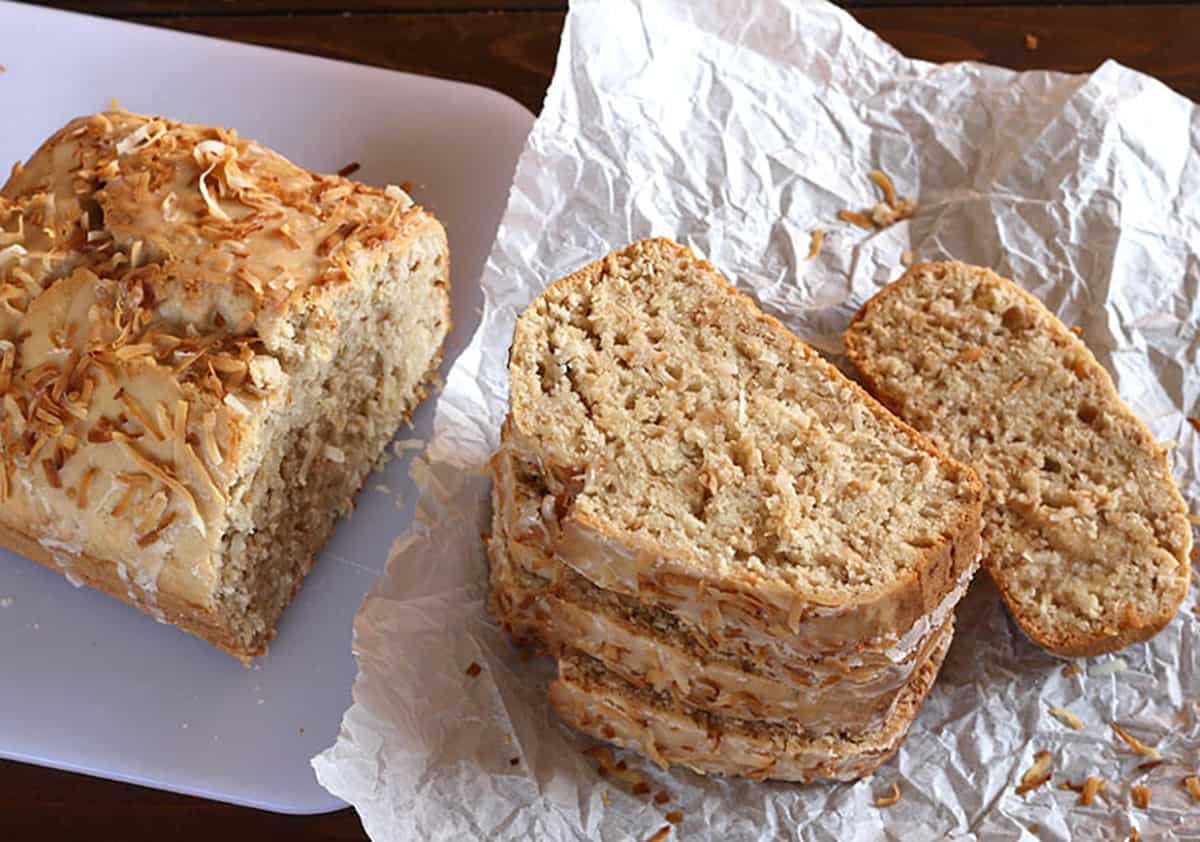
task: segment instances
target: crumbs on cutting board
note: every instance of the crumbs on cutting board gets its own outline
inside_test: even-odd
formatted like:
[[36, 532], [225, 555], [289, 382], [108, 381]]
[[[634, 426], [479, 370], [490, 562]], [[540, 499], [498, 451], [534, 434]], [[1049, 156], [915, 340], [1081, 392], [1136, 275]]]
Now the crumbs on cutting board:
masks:
[[1039, 40], [1037, 36], [1031, 33], [1027, 33], [1025, 36], [1025, 46], [1029, 51], [1033, 51], [1037, 50], [1039, 44]]

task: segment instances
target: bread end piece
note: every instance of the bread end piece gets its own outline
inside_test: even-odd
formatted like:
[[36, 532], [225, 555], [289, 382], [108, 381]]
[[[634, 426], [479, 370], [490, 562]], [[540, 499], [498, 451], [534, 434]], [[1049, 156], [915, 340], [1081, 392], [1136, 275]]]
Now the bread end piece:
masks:
[[1111, 378], [1082, 342], [1035, 297], [991, 271], [957, 262], [916, 264], [865, 304], [846, 333], [846, 350], [868, 387], [882, 402], [957, 458], [975, 465], [985, 485], [984, 563], [1018, 625], [1037, 645], [1059, 656], [1080, 657], [1112, 652], [1153, 637], [1170, 623], [1189, 590], [1192, 537], [1186, 506], [1171, 475], [1165, 451], [1119, 396]]

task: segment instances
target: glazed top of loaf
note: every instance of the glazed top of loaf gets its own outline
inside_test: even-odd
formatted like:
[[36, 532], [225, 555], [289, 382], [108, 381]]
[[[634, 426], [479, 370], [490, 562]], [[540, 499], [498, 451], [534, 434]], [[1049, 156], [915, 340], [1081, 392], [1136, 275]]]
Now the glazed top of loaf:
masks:
[[266, 416], [289, 401], [291, 373], [313, 354], [330, 353], [340, 298], [389, 251], [431, 219], [400, 188], [374, 189], [339, 177], [316, 175], [232, 131], [112, 110], [74, 120], [51, 137], [25, 165], [16, 164], [0, 199], [0, 522], [39, 541], [57, 559], [86, 554], [131, 565], [128, 575], [146, 589], [157, 584], [203, 605], [213, 589], [234, 486], [261, 458], [261, 428]]

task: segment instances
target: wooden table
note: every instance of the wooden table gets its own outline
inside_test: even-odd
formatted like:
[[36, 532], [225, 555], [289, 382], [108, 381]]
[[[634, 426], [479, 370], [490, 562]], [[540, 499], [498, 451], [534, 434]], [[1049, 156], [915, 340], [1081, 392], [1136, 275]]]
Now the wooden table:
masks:
[[[353, 4], [324, 0], [59, 0], [46, 4], [176, 29], [475, 83], [503, 91], [538, 112], [552, 73], [567, 4], [550, 0], [357, 0]], [[927, 0], [867, 0], [845, 3], [855, 17], [909, 55], [935, 61], [977, 60], [1023, 69], [1090, 70], [1109, 57], [1156, 76], [1186, 96], [1200, 101], [1200, 6], [1147, 2], [1045, 5], [1019, 1], [1010, 5], [984, 0], [952, 0], [946, 5], [933, 5]], [[366, 837], [353, 810], [313, 817], [281, 816], [0, 760], [0, 839], [176, 841], [225, 839], [360, 840]]]

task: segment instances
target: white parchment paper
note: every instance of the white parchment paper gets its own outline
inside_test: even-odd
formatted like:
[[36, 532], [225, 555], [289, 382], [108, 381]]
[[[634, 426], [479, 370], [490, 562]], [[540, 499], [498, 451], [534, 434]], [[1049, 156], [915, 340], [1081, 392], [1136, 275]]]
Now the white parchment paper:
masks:
[[[708, 779], [625, 757], [673, 799], [662, 807], [597, 774], [579, 739], [558, 724], [543, 698], [549, 663], [520, 660], [485, 612], [486, 568], [480, 537], [489, 516], [484, 462], [495, 446], [506, 403], [506, 354], [515, 317], [548, 282], [634, 239], [663, 234], [693, 246], [811, 344], [838, 359], [841, 332], [858, 305], [901, 271], [901, 253], [979, 263], [1014, 278], [1074, 325], [1160, 440], [1177, 440], [1174, 465], [1189, 500], [1200, 492], [1200, 449], [1185, 416], [1197, 413], [1197, 293], [1200, 286], [1200, 119], [1195, 105], [1154, 80], [1110, 62], [1088, 76], [1013, 72], [976, 64], [935, 65], [906, 59], [832, 5], [781, 0], [583, 0], [573, 3], [546, 105], [521, 157], [507, 211], [482, 281], [486, 302], [481, 329], [450, 372], [437, 406], [434, 437], [416, 469], [423, 491], [415, 524], [397, 543], [386, 573], [364, 604], [355, 623], [360, 672], [337, 744], [313, 761], [321, 783], [356, 806], [372, 839], [644, 839], [663, 826], [667, 809], [685, 815], [671, 839], [1124, 839], [1135, 824], [1144, 839], [1200, 839], [1200, 812], [1179, 783], [1200, 761], [1200, 638], [1190, 599], [1178, 618], [1150, 644], [1090, 662], [1074, 677], [1017, 633], [983, 575], [958, 611], [959, 630], [945, 668], [901, 752], [873, 778], [853, 784], [803, 786]], [[880, 199], [866, 173], [879, 167], [920, 204], [915, 218], [874, 234], [836, 221], [838, 209], [870, 207]], [[1122, 722], [1171, 761], [1140, 776], [1154, 793], [1150, 810], [1133, 809], [1128, 789], [1142, 758], [1112, 737], [1110, 721]], [[1054, 753], [1053, 783], [1022, 797], [1013, 786], [1042, 748]], [[1054, 785], [1092, 774], [1108, 780], [1108, 796], [1087, 807]], [[1047, 713], [1051, 705], [1069, 708], [1086, 726], [1074, 732]], [[830, 230], [819, 258], [805, 259], [816, 227]], [[902, 801], [886, 810], [872, 804], [896, 781]], [[464, 674], [473, 660], [484, 667], [478, 678]]]

